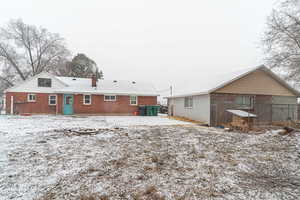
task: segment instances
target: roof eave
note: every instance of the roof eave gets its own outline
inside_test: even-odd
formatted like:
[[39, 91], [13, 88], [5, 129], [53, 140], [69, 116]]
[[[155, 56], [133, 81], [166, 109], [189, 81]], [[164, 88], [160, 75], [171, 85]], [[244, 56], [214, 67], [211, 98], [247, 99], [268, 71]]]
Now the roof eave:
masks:
[[176, 95], [172, 96], [164, 97], [164, 99], [180, 98], [185, 97], [194, 96], [207, 95], [210, 93], [208, 92], [199, 92], [197, 93], [192, 93], [180, 95]]
[[282, 79], [272, 71], [266, 67], [262, 68], [262, 70], [263, 70], [269, 74], [280, 83], [283, 85], [288, 89], [293, 92], [295, 96], [300, 97], [300, 92], [294, 88], [284, 80]]
[[62, 94], [87, 94], [104, 95], [113, 95], [128, 96], [132, 95], [139, 96], [161, 96], [158, 94], [151, 94], [135, 93], [128, 93], [112, 92], [114, 91], [110, 92], [106, 92], [90, 91], [70, 91], [58, 90], [60, 91], [55, 91], [55, 93]]

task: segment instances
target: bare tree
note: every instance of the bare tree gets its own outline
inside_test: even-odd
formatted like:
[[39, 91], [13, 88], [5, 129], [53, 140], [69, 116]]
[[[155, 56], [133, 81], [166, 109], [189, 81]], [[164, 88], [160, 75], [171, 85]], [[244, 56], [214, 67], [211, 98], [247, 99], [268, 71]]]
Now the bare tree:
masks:
[[300, 80], [300, 0], [286, 0], [280, 4], [278, 8], [273, 10], [267, 21], [267, 29], [264, 34], [262, 42], [265, 52], [267, 64], [272, 68], [278, 68], [282, 69], [285, 73], [287, 79], [296, 81]]
[[19, 20], [11, 20], [6, 27], [0, 28], [0, 80], [2, 85], [12, 86], [16, 80], [26, 80], [28, 77], [33, 76], [43, 71], [55, 71], [58, 66], [61, 66], [61, 62], [65, 62], [70, 53], [67, 49], [63, 38], [57, 34], [51, 33], [47, 29], [25, 24], [22, 20], [18, 19]]
[[97, 72], [97, 77], [100, 79], [104, 79], [104, 74], [102, 70], [98, 71]]

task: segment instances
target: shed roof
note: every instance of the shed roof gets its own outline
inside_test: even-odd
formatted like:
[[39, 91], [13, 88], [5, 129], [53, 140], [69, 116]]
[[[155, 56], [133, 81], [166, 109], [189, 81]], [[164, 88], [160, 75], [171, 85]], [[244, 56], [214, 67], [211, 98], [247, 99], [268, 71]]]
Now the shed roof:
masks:
[[209, 85], [207, 89], [200, 91], [193, 92], [189, 93], [176, 95], [167, 97], [168, 98], [173, 98], [191, 96], [202, 95], [209, 94], [243, 77], [247, 75], [256, 70], [262, 70], [266, 72], [269, 75], [276, 80], [285, 87], [291, 91], [297, 96], [300, 96], [300, 92], [295, 89], [289, 85], [286, 81], [283, 80], [277, 75], [269, 69], [263, 65], [260, 65], [260, 66], [249, 68], [244, 69], [220, 76], [217, 80], [210, 85]]
[[229, 112], [240, 117], [244, 117], [242, 118], [247, 117], [248, 117], [252, 118], [257, 117], [257, 116], [251, 113], [241, 110], [240, 110], [228, 109], [230, 110], [226, 110]]

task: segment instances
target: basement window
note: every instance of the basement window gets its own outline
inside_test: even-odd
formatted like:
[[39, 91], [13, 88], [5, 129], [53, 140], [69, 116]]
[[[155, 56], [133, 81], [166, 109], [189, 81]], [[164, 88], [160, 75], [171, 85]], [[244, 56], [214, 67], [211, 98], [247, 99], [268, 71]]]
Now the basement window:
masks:
[[49, 78], [38, 78], [38, 87], [51, 87], [52, 83], [51, 79]]
[[137, 96], [130, 96], [130, 105], [137, 105], [138, 104], [137, 100]]
[[184, 100], [184, 107], [187, 108], [192, 108], [193, 106], [193, 97], [185, 97]]
[[49, 95], [49, 105], [56, 105], [57, 103], [57, 95]]
[[91, 105], [91, 95], [83, 95], [83, 101], [84, 105]]
[[27, 97], [27, 101], [30, 102], [36, 102], [36, 94], [28, 94]]
[[252, 109], [253, 107], [254, 101], [254, 97], [250, 96], [237, 96], [235, 99], [235, 104], [237, 104], [238, 108], [241, 109]]
[[116, 95], [104, 95], [104, 101], [116, 101]]

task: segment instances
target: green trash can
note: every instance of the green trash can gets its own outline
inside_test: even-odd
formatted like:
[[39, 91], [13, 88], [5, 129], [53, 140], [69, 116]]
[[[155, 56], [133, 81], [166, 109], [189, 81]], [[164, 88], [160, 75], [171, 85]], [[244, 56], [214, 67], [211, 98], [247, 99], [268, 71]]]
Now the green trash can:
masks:
[[146, 106], [146, 116], [153, 116], [153, 110], [152, 106]]
[[158, 116], [158, 114], [160, 106], [152, 106], [153, 114], [153, 116]]
[[155, 105], [149, 105], [144, 107], [146, 107], [146, 116], [158, 116], [159, 108], [159, 106]]

